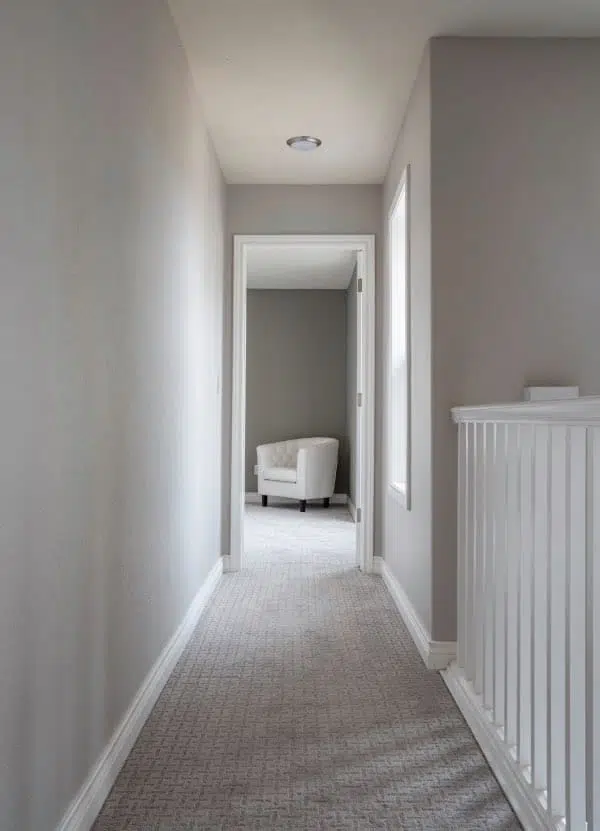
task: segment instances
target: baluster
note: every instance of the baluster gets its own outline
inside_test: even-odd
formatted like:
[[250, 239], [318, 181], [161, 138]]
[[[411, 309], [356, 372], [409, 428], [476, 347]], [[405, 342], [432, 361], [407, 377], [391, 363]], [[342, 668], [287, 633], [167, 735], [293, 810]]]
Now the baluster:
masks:
[[485, 578], [485, 487], [486, 424], [474, 424], [473, 449], [474, 464], [473, 481], [473, 514], [474, 518], [473, 555], [473, 626], [470, 633], [474, 654], [474, 667], [473, 688], [478, 695], [483, 695], [483, 680], [485, 629], [485, 606], [484, 602]]
[[495, 574], [494, 587], [494, 629], [495, 637], [494, 660], [494, 723], [505, 728], [506, 651], [506, 595], [507, 561], [507, 447], [508, 424], [498, 424], [496, 432], [496, 453], [494, 510], [495, 524], [494, 547]]
[[519, 618], [520, 604], [520, 528], [519, 513], [521, 494], [520, 425], [510, 425], [508, 429], [507, 442], [507, 517], [506, 572], [505, 645], [506, 663], [504, 696], [505, 704], [505, 739], [509, 746], [516, 746], [518, 739], [519, 676], [520, 634]]
[[467, 576], [469, 568], [469, 549], [468, 545], [469, 531], [469, 523], [466, 487], [466, 478], [468, 447], [468, 439], [469, 423], [460, 423], [458, 427], [458, 492], [457, 509], [458, 513], [457, 528], [457, 661], [459, 666], [465, 670], [466, 677], [469, 678], [469, 647], [467, 634], [470, 621], [469, 607], [470, 603]]
[[495, 497], [495, 481], [496, 443], [497, 433], [496, 424], [484, 424], [484, 486], [482, 499], [484, 544], [483, 551], [483, 618], [484, 622], [483, 639], [483, 700], [485, 708], [493, 712], [494, 698], [495, 630], [494, 632], [495, 618], [495, 513], [494, 509]]
[[549, 475], [550, 497], [550, 552], [548, 572], [547, 638], [549, 689], [549, 705], [547, 715], [548, 737], [548, 798], [549, 808], [554, 816], [563, 817], [566, 812], [565, 784], [566, 780], [565, 759], [566, 738], [565, 729], [566, 651], [565, 610], [567, 599], [566, 576], [566, 563], [569, 555], [567, 533], [567, 493], [568, 435], [567, 428], [561, 425], [550, 427], [550, 466]]
[[586, 427], [577, 427], [570, 430], [570, 456], [567, 460], [567, 536], [568, 547], [567, 570], [566, 627], [567, 632], [566, 651], [567, 676], [566, 681], [566, 808], [567, 828], [574, 830], [586, 827], [586, 764], [585, 755], [586, 733], [585, 667], [586, 609], [584, 600], [586, 595]]
[[462, 614], [462, 624], [459, 634], [459, 663], [464, 670], [466, 678], [472, 680], [474, 661], [473, 632], [475, 627], [474, 612], [473, 583], [472, 577], [474, 552], [473, 547], [474, 531], [476, 519], [473, 509], [473, 469], [474, 465], [473, 440], [475, 425], [468, 422], [460, 426], [464, 429], [461, 435], [461, 462], [459, 500], [461, 507], [459, 515], [459, 526], [462, 526], [460, 545], [460, 565], [462, 570], [459, 576], [459, 582], [462, 594], [462, 602], [459, 598], [459, 615]]
[[531, 667], [532, 713], [533, 738], [532, 745], [532, 782], [537, 791], [547, 791], [547, 715], [548, 693], [547, 661], [547, 591], [549, 506], [548, 501], [549, 461], [549, 428], [541, 425], [534, 429], [534, 537], [533, 560], [533, 659]]
[[587, 578], [587, 598], [586, 607], [587, 627], [586, 650], [587, 663], [586, 682], [586, 696], [588, 720], [590, 725], [588, 732], [587, 763], [589, 788], [588, 807], [588, 819], [589, 831], [599, 831], [600, 827], [600, 428], [589, 428], [587, 464], [591, 467], [587, 478], [588, 486], [586, 505], [587, 511], [586, 568]]
[[533, 520], [535, 508], [534, 497], [534, 426], [525, 424], [521, 429], [521, 491], [520, 496], [521, 522], [519, 625], [520, 629], [519, 642], [519, 699], [518, 716], [519, 720], [518, 757], [520, 764], [529, 768], [532, 760], [532, 682], [533, 594], [534, 589], [533, 572]]
[[465, 630], [466, 656], [465, 673], [467, 678], [473, 682], [475, 674], [475, 631], [477, 626], [476, 613], [476, 598], [474, 593], [475, 545], [476, 524], [477, 520], [474, 503], [474, 480], [476, 459], [475, 450], [476, 423], [467, 423], [466, 439], [465, 500], [465, 560], [464, 589], [466, 597], [465, 622]]
[[472, 492], [474, 524], [473, 553], [473, 597], [474, 601], [473, 622], [470, 634], [472, 641], [475, 657], [474, 664], [474, 691], [481, 696], [483, 692], [485, 625], [485, 606], [484, 602], [485, 580], [485, 480], [486, 424], [476, 423], [474, 427], [473, 455], [474, 459], [474, 478]]

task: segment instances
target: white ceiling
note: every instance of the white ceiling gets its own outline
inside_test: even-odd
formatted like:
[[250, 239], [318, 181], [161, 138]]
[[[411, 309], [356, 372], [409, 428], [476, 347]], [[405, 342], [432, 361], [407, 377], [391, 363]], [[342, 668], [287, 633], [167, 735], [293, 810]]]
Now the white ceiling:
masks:
[[356, 253], [339, 246], [281, 246], [264, 244], [250, 247], [247, 256], [247, 285], [249, 289], [335, 289], [342, 290], [348, 288], [356, 261]]
[[[231, 183], [379, 183], [384, 177], [426, 40], [435, 35], [561, 36], [600, 35], [600, 0], [170, 0], [202, 99], [206, 117], [226, 180]], [[287, 149], [286, 138], [298, 134], [313, 134], [323, 139], [323, 147], [310, 154]]]

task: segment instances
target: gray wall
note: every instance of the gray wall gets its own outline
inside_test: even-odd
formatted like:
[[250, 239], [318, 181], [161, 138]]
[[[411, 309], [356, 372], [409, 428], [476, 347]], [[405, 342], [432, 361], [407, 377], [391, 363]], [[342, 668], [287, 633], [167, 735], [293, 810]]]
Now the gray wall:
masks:
[[[224, 553], [229, 551], [229, 519], [230, 475], [232, 323], [232, 258], [234, 234], [292, 234], [296, 233], [335, 234], [381, 234], [381, 185], [228, 185], [226, 189], [227, 201], [225, 288], [224, 308], [223, 399], [223, 489], [222, 540]], [[379, 526], [376, 522], [375, 546], [379, 547]], [[381, 349], [382, 333], [378, 331], [378, 348]], [[378, 500], [376, 491], [376, 506], [379, 511]]]
[[597, 323], [600, 304], [600, 116], [597, 81], [600, 76], [600, 42], [596, 40], [441, 39], [432, 42], [432, 108], [433, 292], [434, 468], [434, 550], [439, 566], [433, 574], [434, 637], [447, 638], [454, 633], [454, 607], [450, 602], [455, 572], [456, 431], [447, 417], [451, 405], [476, 404], [521, 399], [524, 384], [534, 381], [580, 384], [582, 394], [600, 394], [600, 330]]
[[[434, 621], [431, 586], [433, 566], [432, 531], [432, 458], [431, 423], [432, 419], [431, 358], [431, 174], [430, 151], [431, 132], [430, 63], [428, 48], [423, 58], [384, 185], [383, 200], [384, 240], [387, 251], [387, 218], [405, 167], [410, 164], [410, 217], [411, 397], [410, 408], [412, 428], [411, 465], [411, 511], [402, 507], [389, 487], [385, 464], [388, 426], [387, 387], [382, 383], [381, 409], [385, 416], [382, 425], [382, 463], [377, 472], [384, 513], [383, 555], [390, 569], [400, 582], [425, 626], [431, 632]], [[378, 330], [389, 332], [389, 275], [386, 267], [379, 284], [378, 299]], [[380, 353], [380, 364], [383, 377], [387, 378], [388, 354], [382, 349]], [[454, 585], [447, 589], [453, 593]]]
[[356, 506], [356, 499], [358, 491], [356, 476], [357, 472], [356, 461], [357, 439], [357, 331], [357, 272], [355, 267], [350, 284], [345, 294], [346, 304], [346, 435], [348, 439], [348, 465], [347, 490], [350, 501]]
[[224, 187], [170, 14], [161, 0], [51, 0], [5, 0], [0, 6], [0, 183], [0, 436], [0, 827], [5, 831], [45, 831], [56, 826], [219, 554], [221, 412], [216, 388], [222, 353], [222, 276]]
[[297, 437], [330, 436], [340, 439], [340, 453], [335, 492], [348, 493], [348, 441], [346, 430], [346, 297], [344, 291], [326, 290], [249, 290], [247, 300], [246, 491], [257, 491], [257, 480], [252, 468], [256, 462], [256, 446], [262, 443]]
[[[416, 81], [384, 187], [383, 211], [386, 216], [404, 166], [411, 164], [411, 243], [412, 433], [412, 511], [404, 511], [385, 493], [384, 555], [434, 640], [453, 640], [456, 633], [456, 431], [448, 414], [453, 405], [518, 400], [527, 382], [578, 384], [584, 394], [600, 393], [599, 335], [596, 316], [600, 303], [600, 237], [597, 231], [600, 224], [600, 121], [595, 80], [600, 73], [600, 43], [596, 40], [439, 38], [430, 42]], [[385, 271], [378, 295], [380, 323], [387, 332], [388, 277]]]

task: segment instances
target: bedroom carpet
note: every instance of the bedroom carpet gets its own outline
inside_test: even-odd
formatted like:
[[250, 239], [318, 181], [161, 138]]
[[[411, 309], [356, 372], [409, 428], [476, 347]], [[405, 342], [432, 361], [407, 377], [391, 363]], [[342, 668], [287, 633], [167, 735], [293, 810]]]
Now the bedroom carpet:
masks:
[[309, 506], [305, 515], [293, 507], [248, 507], [246, 521], [246, 567], [241, 573], [225, 575], [126, 763], [94, 827], [95, 831], [160, 831], [303, 829], [330, 831], [396, 829], [411, 831], [516, 831], [520, 826], [439, 675], [426, 670], [380, 577], [362, 575], [354, 566], [354, 528], [345, 509]]

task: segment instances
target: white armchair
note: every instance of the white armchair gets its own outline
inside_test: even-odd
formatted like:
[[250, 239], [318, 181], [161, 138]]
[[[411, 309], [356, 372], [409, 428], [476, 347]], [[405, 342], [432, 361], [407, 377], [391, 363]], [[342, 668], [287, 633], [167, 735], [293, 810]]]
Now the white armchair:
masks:
[[305, 512], [307, 499], [322, 499], [325, 507], [329, 506], [330, 497], [333, 495], [338, 461], [339, 440], [332, 438], [317, 437], [291, 440], [257, 446], [258, 480], [258, 491], [261, 495], [263, 507], [268, 504], [268, 496], [277, 496], [300, 500], [300, 510]]

